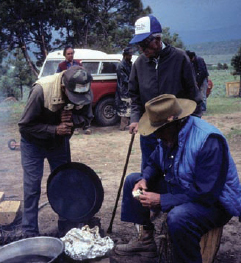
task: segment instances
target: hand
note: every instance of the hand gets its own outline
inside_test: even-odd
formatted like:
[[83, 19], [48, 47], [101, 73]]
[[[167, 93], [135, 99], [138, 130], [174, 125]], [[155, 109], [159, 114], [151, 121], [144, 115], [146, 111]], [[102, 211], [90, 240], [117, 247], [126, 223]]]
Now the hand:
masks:
[[135, 191], [139, 189], [142, 190], [146, 191], [147, 189], [146, 180], [144, 179], [142, 179], [136, 183], [133, 189], [133, 191]]
[[59, 124], [56, 128], [56, 134], [61, 136], [70, 135], [72, 134], [72, 130], [73, 124], [72, 122], [63, 122]]
[[153, 208], [159, 206], [160, 206], [160, 194], [159, 194], [152, 192], [143, 191], [143, 195], [142, 193], [139, 197], [139, 200], [144, 207]]
[[129, 127], [129, 132], [130, 134], [135, 133], [139, 132], [138, 131], [138, 122], [134, 122], [130, 124]]
[[71, 122], [72, 120], [72, 110], [63, 110], [61, 113], [61, 121], [62, 123], [67, 122]]

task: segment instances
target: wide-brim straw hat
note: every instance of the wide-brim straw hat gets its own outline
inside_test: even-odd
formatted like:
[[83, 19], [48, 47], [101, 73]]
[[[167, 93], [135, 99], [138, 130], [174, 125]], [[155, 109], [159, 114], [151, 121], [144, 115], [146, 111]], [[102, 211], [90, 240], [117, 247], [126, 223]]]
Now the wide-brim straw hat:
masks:
[[140, 134], [146, 136], [151, 134], [157, 130], [165, 125], [174, 121], [179, 120], [183, 118], [192, 114], [195, 110], [197, 105], [196, 102], [188, 99], [178, 98], [171, 94], [164, 94], [150, 100], [150, 101], [146, 102], [145, 107], [146, 111], [141, 118], [138, 126], [138, 130]]

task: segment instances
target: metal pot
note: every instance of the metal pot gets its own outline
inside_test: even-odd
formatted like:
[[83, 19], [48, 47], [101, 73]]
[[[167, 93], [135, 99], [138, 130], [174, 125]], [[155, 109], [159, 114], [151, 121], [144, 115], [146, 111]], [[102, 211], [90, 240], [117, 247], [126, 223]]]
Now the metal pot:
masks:
[[74, 222], [83, 222], [87, 221], [93, 217], [97, 213], [101, 207], [104, 197], [104, 193], [101, 181], [95, 172], [88, 166], [84, 164], [75, 162], [71, 162], [62, 165], [56, 168], [50, 175], [47, 181], [47, 194], [49, 202], [52, 208], [59, 216]]
[[[64, 243], [60, 239], [51, 237], [35, 237], [20, 240], [19, 241], [13, 242], [0, 248], [0, 262], [24, 262], [28, 262], [27, 258], [29, 258], [29, 263], [34, 261], [30, 261], [30, 257], [37, 256], [41, 258], [46, 258], [42, 262], [51, 263], [56, 262], [59, 257], [63, 254], [64, 248]], [[41, 262], [40, 259], [38, 262]]]

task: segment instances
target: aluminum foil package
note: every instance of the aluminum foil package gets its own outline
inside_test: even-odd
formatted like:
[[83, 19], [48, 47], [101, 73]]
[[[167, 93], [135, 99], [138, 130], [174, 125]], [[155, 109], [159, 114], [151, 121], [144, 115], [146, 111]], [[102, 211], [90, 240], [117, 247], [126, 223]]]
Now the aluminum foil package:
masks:
[[87, 224], [80, 229], [76, 228], [71, 229], [61, 240], [65, 243], [65, 253], [70, 257], [75, 260], [79, 260], [92, 259], [98, 257], [104, 256], [108, 252], [114, 247], [114, 243], [111, 238], [107, 236], [103, 238], [100, 237], [98, 225], [93, 228], [91, 230]]

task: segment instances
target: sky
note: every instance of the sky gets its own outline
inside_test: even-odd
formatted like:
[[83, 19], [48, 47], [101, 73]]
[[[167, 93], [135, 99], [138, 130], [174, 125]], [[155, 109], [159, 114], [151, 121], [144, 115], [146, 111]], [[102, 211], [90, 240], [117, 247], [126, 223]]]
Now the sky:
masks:
[[[230, 28], [241, 28], [241, 0], [141, 0], [145, 8], [148, 4], [152, 9], [153, 15], [156, 16], [161, 23], [163, 27], [170, 27], [171, 32], [177, 33], [186, 31], [189, 32], [194, 31], [215, 30], [219, 30], [224, 28], [230, 31]], [[241, 33], [237, 38], [241, 39]], [[241, 31], [236, 31], [234, 30], [236, 34]]]

